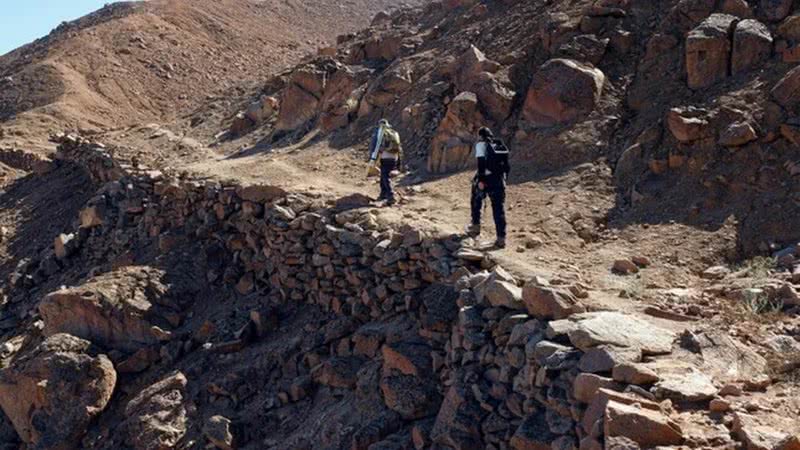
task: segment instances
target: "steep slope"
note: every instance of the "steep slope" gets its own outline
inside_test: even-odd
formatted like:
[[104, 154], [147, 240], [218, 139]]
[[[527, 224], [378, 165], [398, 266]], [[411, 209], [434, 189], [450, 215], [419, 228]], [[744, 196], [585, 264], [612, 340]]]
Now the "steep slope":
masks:
[[260, 78], [285, 66], [310, 50], [330, 42], [336, 35], [364, 27], [377, 11], [398, 6], [393, 2], [357, 0], [348, 2], [253, 0], [194, 1], [159, 0], [147, 2], [123, 2], [112, 4], [88, 16], [60, 26], [48, 36], [0, 57], [0, 145], [18, 148], [46, 147], [44, 137], [62, 128], [97, 130], [168, 118], [216, 95], [226, 95], [233, 85]]
[[[148, 123], [104, 131], [89, 139], [64, 135], [52, 164], [3, 153], [9, 179], [28, 171], [0, 192], [0, 274], [0, 314], [0, 395], [0, 435], [0, 444], [76, 448], [189, 448], [406, 450], [411, 449], [797, 449], [800, 405], [800, 266], [795, 133], [800, 73], [793, 69], [792, 1], [450, 0], [376, 17], [369, 28], [337, 38], [337, 47], [311, 53], [298, 65], [240, 82]], [[496, 128], [513, 148], [514, 168], [508, 189], [511, 248], [496, 251], [465, 237], [473, 135], [484, 123]], [[394, 209], [370, 201], [377, 188], [364, 177], [364, 146], [376, 120], [388, 116], [404, 136], [411, 172], [397, 178], [402, 199]]]

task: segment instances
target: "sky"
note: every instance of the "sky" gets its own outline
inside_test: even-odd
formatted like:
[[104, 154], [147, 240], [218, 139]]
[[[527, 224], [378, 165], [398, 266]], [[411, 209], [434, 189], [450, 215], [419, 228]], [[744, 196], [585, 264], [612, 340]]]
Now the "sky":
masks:
[[75, 19], [101, 8], [107, 3], [111, 3], [111, 0], [0, 0], [0, 56], [14, 49], [46, 35], [62, 22]]

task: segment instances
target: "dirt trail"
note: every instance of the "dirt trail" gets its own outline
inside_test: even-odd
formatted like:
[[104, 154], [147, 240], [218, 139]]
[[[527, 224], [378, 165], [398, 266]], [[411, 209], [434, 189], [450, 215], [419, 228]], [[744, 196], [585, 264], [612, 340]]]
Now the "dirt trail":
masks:
[[[602, 222], [614, 207], [614, 191], [605, 187], [586, 186], [585, 178], [608, 177], [607, 167], [587, 166], [570, 173], [540, 180], [526, 180], [524, 171], [511, 179], [508, 192], [509, 246], [504, 250], [491, 250], [492, 256], [511, 272], [527, 278], [535, 274], [551, 279], [580, 282], [590, 289], [589, 303], [596, 308], [640, 312], [657, 301], [660, 295], [674, 287], [691, 288], [702, 283], [691, 269], [680, 262], [693, 260], [688, 253], [702, 247], [697, 241], [718, 238], [718, 233], [688, 232], [682, 224], [668, 224], [651, 226], [633, 225], [626, 229], [607, 230], [592, 229], [598, 237], [587, 242], [580, 237], [575, 224], [585, 219]], [[376, 198], [378, 193], [377, 179], [365, 179], [363, 156], [355, 149], [337, 150], [324, 141], [310, 143], [305, 141], [293, 146], [244, 156], [222, 155], [182, 167], [189, 171], [213, 179], [278, 185], [288, 190], [315, 193], [327, 198], [336, 198], [356, 193]], [[397, 208], [374, 208], [380, 220], [396, 221], [429, 228], [444, 233], [461, 233], [469, 218], [469, 191], [471, 172], [464, 172], [424, 182], [416, 173], [409, 173], [394, 181], [403, 200]], [[611, 270], [615, 260], [643, 256], [652, 261], [652, 266], [633, 277], [616, 276]], [[490, 210], [484, 210], [484, 232], [479, 244], [493, 241], [494, 233]], [[685, 329], [685, 323], [672, 322], [667, 325]]]

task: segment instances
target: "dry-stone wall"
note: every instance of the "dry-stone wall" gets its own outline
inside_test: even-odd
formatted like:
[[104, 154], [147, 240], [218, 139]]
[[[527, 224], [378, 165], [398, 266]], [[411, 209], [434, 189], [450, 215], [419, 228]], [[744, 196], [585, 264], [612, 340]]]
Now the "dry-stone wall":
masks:
[[15, 169], [26, 171], [40, 171], [49, 166], [49, 162], [31, 153], [21, 150], [0, 148], [0, 162]]
[[[312, 384], [338, 389], [360, 389], [360, 364], [370, 359], [382, 365], [379, 387], [385, 406], [400, 418], [354, 434], [352, 448], [367, 449], [405, 429], [407, 446], [385, 448], [536, 449], [602, 448], [603, 443], [647, 447], [692, 443], [674, 420], [672, 402], [708, 403], [717, 393], [716, 387], [699, 373], [680, 373], [681, 379], [664, 379], [639, 363], [648, 356], [670, 353], [676, 336], [635, 318], [612, 312], [588, 312], [579, 299], [586, 295], [579, 286], [555, 285], [536, 277], [524, 284], [477, 252], [463, 248], [457, 236], [439, 236], [428, 231], [382, 223], [366, 208], [347, 209], [347, 201], [328, 202], [268, 186], [244, 186], [172, 177], [159, 172], [120, 166], [103, 147], [72, 137], [63, 137], [57, 160], [83, 165], [102, 187], [82, 212], [73, 232], [59, 237], [52, 253], [15, 276], [16, 283], [37, 284], [80, 257], [101, 258], [130, 251], [139, 242], [155, 242], [163, 254], [189, 240], [204, 243], [208, 262], [207, 281], [232, 286], [241, 296], [264, 295], [278, 305], [305, 301], [347, 319], [351, 325], [337, 333], [327, 354], [303, 358]], [[400, 315], [410, 318], [418, 336], [400, 341], [364, 331], [363, 325]], [[286, 402], [299, 400], [308, 386], [295, 386], [283, 397]], [[247, 345], [241, 342], [225, 343], [227, 353]], [[43, 305], [62, 305], [51, 295]]]

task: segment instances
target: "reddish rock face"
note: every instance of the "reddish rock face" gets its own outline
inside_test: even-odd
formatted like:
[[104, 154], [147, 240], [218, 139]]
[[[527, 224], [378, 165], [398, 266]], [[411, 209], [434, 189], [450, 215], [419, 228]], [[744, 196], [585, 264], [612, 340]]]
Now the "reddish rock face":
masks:
[[327, 72], [310, 65], [297, 69], [291, 76], [290, 84], [282, 91], [280, 102], [281, 106], [276, 125], [276, 130], [283, 131], [295, 130], [315, 117], [327, 83]]
[[291, 83], [282, 94], [281, 103], [281, 109], [276, 126], [276, 130], [288, 131], [296, 129], [316, 116], [318, 105], [319, 107], [319, 99], [301, 88], [297, 85]]
[[644, 448], [669, 445], [677, 445], [683, 442], [682, 431], [678, 425], [662, 413], [632, 405], [627, 405], [610, 401], [606, 409], [605, 422], [605, 437], [619, 436], [629, 438]]
[[474, 160], [472, 153], [472, 145], [478, 129], [486, 121], [478, 108], [478, 98], [474, 93], [465, 92], [458, 95], [450, 104], [445, 118], [440, 125], [432, 142], [428, 162], [428, 170], [433, 173], [441, 173], [464, 169], [470, 166]]
[[30, 353], [17, 360], [13, 365], [0, 372], [0, 406], [11, 421], [21, 439], [32, 447], [46, 449], [77, 448], [92, 419], [103, 411], [111, 398], [116, 382], [117, 376], [112, 363], [105, 355], [91, 356], [91, 343], [66, 334], [57, 334], [49, 338]]
[[153, 323], [155, 307], [148, 296], [150, 292], [163, 292], [167, 289], [160, 283], [163, 273], [155, 269], [129, 268], [101, 276], [78, 288], [60, 290], [49, 295], [41, 302], [39, 310], [46, 323], [44, 333], [49, 336], [61, 333], [68, 333], [109, 348], [130, 352], [167, 340], [171, 337], [171, 333]]
[[348, 125], [352, 117], [357, 111], [362, 91], [356, 90], [363, 81], [367, 72], [354, 70], [346, 66], [342, 66], [332, 75], [326, 86], [325, 92], [321, 102], [320, 124], [323, 131], [330, 132]]
[[500, 79], [496, 73], [501, 68], [500, 64], [487, 58], [478, 48], [472, 46], [455, 62], [454, 73], [454, 80], [456, 84], [457, 92], [474, 92], [477, 96], [481, 107], [491, 119], [498, 123], [502, 123], [510, 114], [515, 93]]
[[393, 34], [389, 34], [385, 35], [379, 36], [367, 42], [364, 49], [366, 59], [371, 60], [378, 60], [391, 61], [395, 59], [399, 56], [401, 49], [403, 37], [401, 35]]
[[731, 64], [733, 75], [759, 67], [770, 57], [772, 50], [773, 39], [769, 30], [765, 25], [755, 20], [750, 19], [739, 22], [735, 29], [733, 43], [733, 51]]
[[534, 127], [546, 127], [571, 122], [593, 111], [600, 99], [605, 82], [605, 75], [600, 70], [573, 60], [565, 59], [553, 59], [544, 64], [534, 77], [528, 92], [523, 111], [523, 120]]
[[692, 89], [699, 89], [710, 86], [727, 77], [731, 50], [730, 32], [738, 20], [732, 16], [724, 14], [713, 14], [688, 34], [686, 41], [686, 64], [688, 75], [688, 86]]

